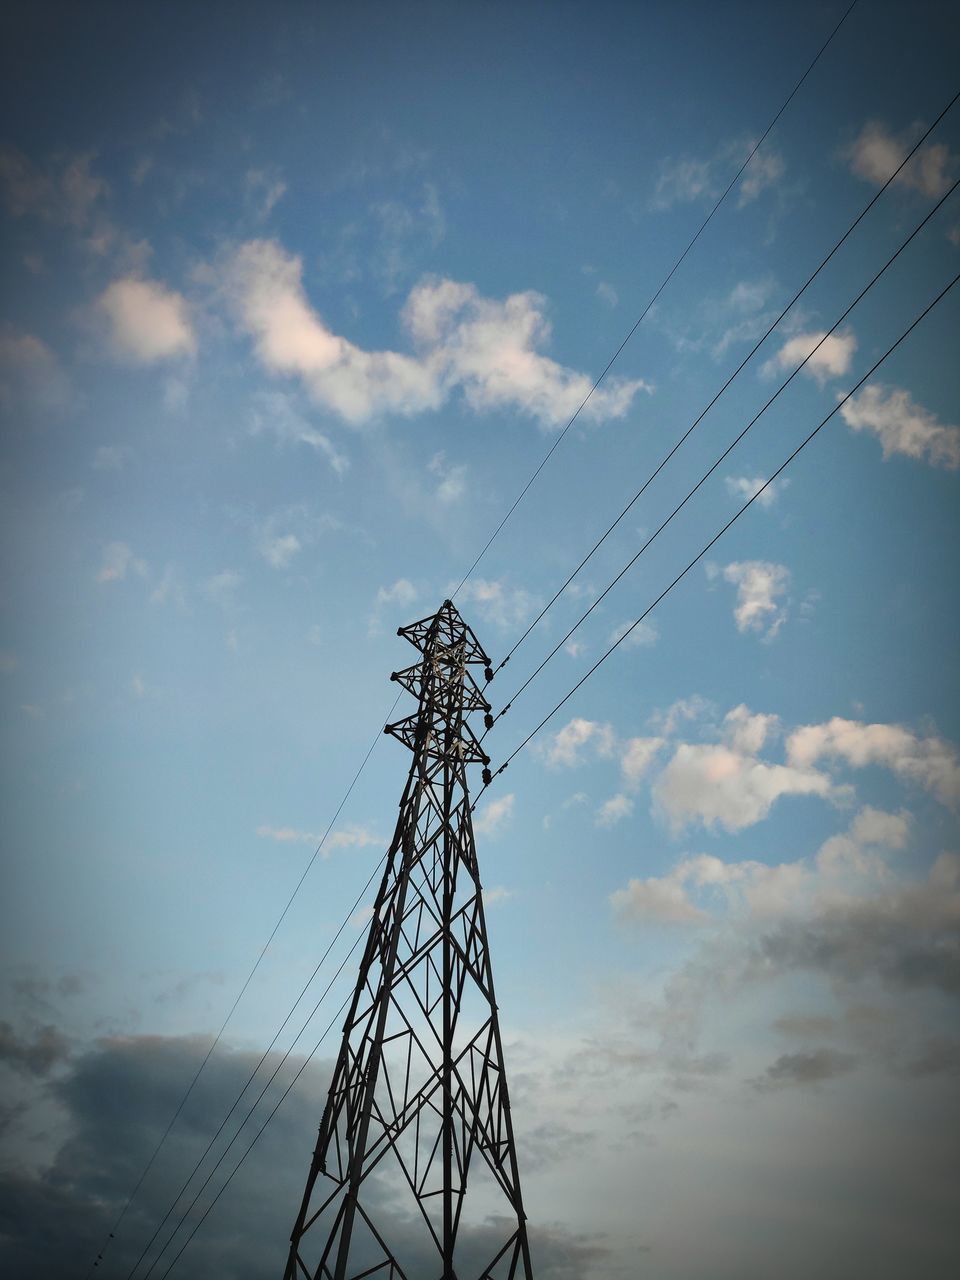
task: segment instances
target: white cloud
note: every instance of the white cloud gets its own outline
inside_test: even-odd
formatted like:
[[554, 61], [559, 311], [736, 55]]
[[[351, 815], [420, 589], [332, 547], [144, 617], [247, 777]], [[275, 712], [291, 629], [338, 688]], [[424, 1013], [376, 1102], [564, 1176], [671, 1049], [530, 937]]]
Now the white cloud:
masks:
[[103, 552], [101, 566], [96, 576], [98, 582], [103, 583], [123, 580], [130, 571], [142, 577], [146, 572], [146, 565], [144, 561], [136, 557], [130, 547], [122, 542], [112, 542], [105, 547]]
[[292, 404], [291, 397], [281, 392], [259, 392], [254, 399], [250, 429], [252, 436], [270, 432], [280, 443], [303, 444], [324, 455], [336, 474], [341, 475], [349, 468], [349, 460], [334, 444], [330, 437], [313, 426]]
[[[382, 838], [363, 824], [350, 824], [345, 827], [331, 833], [326, 839], [322, 852], [323, 858], [328, 857], [338, 848], [361, 848], [383, 843]], [[256, 831], [257, 836], [280, 843], [299, 843], [318, 846], [322, 837], [316, 833], [287, 826], [273, 826], [269, 824], [261, 824]]]
[[814, 858], [772, 865], [754, 860], [727, 862], [713, 855], [699, 854], [683, 858], [666, 876], [630, 880], [626, 888], [614, 892], [610, 898], [615, 913], [628, 920], [702, 924], [720, 921], [729, 913], [762, 921], [820, 913], [846, 900], [850, 892], [871, 891], [884, 883], [886, 868], [881, 854], [904, 848], [909, 828], [909, 814], [892, 814], [866, 807], [858, 813], [847, 832], [828, 838]]
[[129, 276], [113, 281], [98, 299], [97, 308], [108, 324], [108, 334], [113, 353], [119, 360], [145, 365], [193, 353], [196, 348], [196, 340], [186, 300], [182, 295], [155, 281]]
[[855, 431], [872, 431], [881, 443], [884, 460], [898, 454], [927, 461], [932, 465], [956, 470], [960, 464], [960, 426], [941, 424], [937, 417], [918, 404], [905, 389], [876, 384], [867, 387], [842, 405], [840, 411], [844, 421]]
[[399, 578], [391, 586], [386, 588], [382, 587], [377, 590], [376, 605], [381, 606], [387, 604], [396, 604], [402, 607], [408, 607], [416, 601], [419, 593], [412, 583], [407, 578]]
[[619, 301], [619, 297], [615, 288], [609, 282], [601, 281], [597, 284], [595, 292], [597, 296], [609, 306], [613, 308], [617, 306]]
[[[703, 159], [687, 157], [663, 161], [651, 204], [654, 209], [666, 211], [678, 203], [689, 203], [704, 199], [717, 200], [736, 170], [754, 148], [754, 139], [741, 138], [721, 145], [711, 157]], [[742, 208], [753, 201], [765, 190], [775, 185], [783, 175], [786, 167], [782, 156], [767, 145], [758, 150], [746, 167], [739, 188], [738, 207]]]
[[166, 565], [159, 581], [151, 592], [150, 599], [151, 603], [163, 605], [170, 601], [182, 610], [185, 606], [185, 594], [173, 566], [169, 564]]
[[482, 894], [484, 906], [488, 907], [504, 901], [508, 900], [514, 896], [514, 891], [502, 886], [494, 886], [489, 889], [484, 889]]
[[324, 532], [341, 527], [336, 517], [325, 515], [315, 515], [301, 503], [270, 514], [257, 525], [254, 532], [255, 545], [259, 554], [272, 567], [279, 570], [287, 568], [296, 556], [305, 548], [315, 545]]
[[503, 796], [488, 802], [474, 820], [473, 827], [476, 834], [493, 838], [499, 835], [512, 818], [515, 798], [513, 793], [509, 793]]
[[276, 170], [250, 169], [245, 176], [245, 184], [248, 201], [254, 209], [254, 215], [260, 222], [268, 218], [273, 209], [286, 193], [287, 185]]
[[603, 724], [578, 717], [573, 719], [553, 736], [546, 750], [546, 763], [552, 767], [574, 767], [583, 763], [583, 750], [589, 746], [601, 757], [611, 757], [615, 744], [615, 736], [610, 724]]
[[224, 570], [208, 578], [203, 584], [203, 590], [210, 600], [224, 608], [232, 607], [235, 601], [236, 593], [242, 582], [242, 574], [232, 570]]
[[742, 504], [758, 494], [757, 504], [764, 509], [770, 509], [776, 500], [789, 483], [789, 477], [771, 483], [764, 489], [765, 477], [728, 476], [723, 479], [729, 496]]
[[[906, 135], [894, 135], [879, 121], [869, 121], [844, 153], [853, 172], [863, 180], [879, 186], [886, 182], [908, 154], [911, 144]], [[921, 148], [896, 178], [896, 183], [911, 188], [932, 199], [938, 198], [946, 192], [952, 182], [957, 159], [944, 143], [928, 143]]]
[[628, 649], [653, 646], [657, 642], [659, 635], [658, 629], [655, 624], [645, 620], [636, 625], [629, 621], [621, 624], [613, 630], [608, 639], [608, 645], [613, 645], [625, 637], [621, 645], [621, 649]]
[[737, 599], [733, 614], [739, 632], [758, 632], [767, 640], [774, 639], [786, 619], [786, 608], [780, 601], [790, 586], [790, 573], [786, 566], [766, 561], [732, 562], [721, 569], [713, 564], [706, 565], [708, 577], [722, 576], [724, 580], [737, 588]]
[[737, 205], [741, 208], [755, 199], [766, 189], [775, 185], [782, 177], [786, 168], [785, 161], [780, 154], [770, 149], [761, 147], [751, 160], [742, 178]]
[[502, 581], [473, 578], [461, 587], [459, 595], [462, 603], [475, 605], [484, 621], [505, 630], [512, 630], [523, 626], [529, 619], [538, 605], [538, 600], [524, 588], [506, 586]]
[[824, 331], [814, 331], [795, 335], [786, 341], [778, 353], [762, 366], [761, 373], [765, 376], [772, 376], [781, 370], [791, 370], [805, 361], [802, 372], [814, 378], [822, 387], [828, 379], [843, 376], [849, 369], [853, 355], [857, 348], [857, 340], [852, 332], [828, 334]]
[[797, 762], [790, 757], [787, 765], [770, 763], [759, 758], [759, 754], [779, 725], [777, 716], [753, 713], [743, 703], [727, 713], [722, 726], [723, 742], [710, 744], [680, 743], [653, 787], [654, 800], [676, 829], [696, 820], [709, 828], [717, 824], [733, 832], [765, 819], [776, 800], [785, 795], [815, 795], [833, 800], [844, 794], [827, 775], [813, 768], [812, 761]]
[[795, 766], [805, 768], [824, 758], [842, 760], [853, 768], [879, 765], [933, 793], [943, 804], [952, 805], [960, 801], [960, 760], [953, 744], [937, 737], [919, 738], [901, 725], [880, 723], [868, 724], [835, 717], [827, 722], [797, 728], [787, 739], [787, 758]]
[[621, 768], [625, 783], [631, 787], [636, 786], [649, 769], [664, 742], [662, 737], [635, 737], [627, 740], [623, 747], [621, 757]]
[[[390, 351], [368, 352], [331, 331], [311, 305], [304, 290], [302, 260], [271, 240], [244, 243], [227, 264], [224, 279], [226, 293], [242, 328], [253, 338], [259, 360], [270, 372], [299, 377], [314, 400], [355, 425], [383, 413], [410, 415], [441, 407], [457, 388], [475, 411], [506, 409], [522, 411], [546, 426], [557, 426], [570, 417], [591, 389], [591, 378], [560, 365], [536, 350], [550, 339], [550, 327], [544, 315], [544, 298], [533, 292], [512, 294], [504, 302], [483, 298], [473, 285], [442, 279], [424, 281], [411, 291], [400, 320], [416, 349], [416, 356]], [[644, 382], [621, 379], [594, 392], [582, 415], [596, 421], [624, 416]]]
[[433, 456], [428, 464], [428, 470], [438, 481], [433, 496], [443, 505], [449, 505], [463, 496], [466, 486], [467, 465], [448, 463], [444, 452], [440, 451]]
[[408, 610], [418, 600], [420, 592], [408, 578], [399, 578], [390, 587], [379, 587], [368, 620], [368, 634], [373, 635], [379, 634], [382, 628], [382, 613], [387, 608], [393, 613]]
[[634, 804], [633, 799], [622, 793], [618, 793], [603, 803], [596, 812], [595, 821], [598, 826], [605, 827], [610, 827], [630, 816], [633, 812]]
[[298, 537], [293, 533], [281, 534], [262, 533], [258, 543], [258, 549], [263, 558], [274, 568], [285, 568], [296, 554], [302, 549], [302, 545]]

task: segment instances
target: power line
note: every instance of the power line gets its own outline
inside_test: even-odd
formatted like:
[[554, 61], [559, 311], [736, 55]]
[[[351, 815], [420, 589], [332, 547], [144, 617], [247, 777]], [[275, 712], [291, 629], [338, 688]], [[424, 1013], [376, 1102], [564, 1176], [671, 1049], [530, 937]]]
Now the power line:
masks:
[[578, 417], [685, 259], [730, 193], [761, 146], [813, 70], [859, 0], [852, 1], [839, 20], [731, 180], [640, 314], [586, 395], [525, 484], [449, 598], [453, 601], [477, 567]]
[[747, 434], [762, 416], [886, 272], [960, 185], [958, 178], [930, 210], [810, 351], [760, 409], [709, 467], [669, 514], [646, 540], [516, 691], [496, 716], [490, 719], [484, 737], [496, 721], [501, 718], [623, 577]]
[[726, 380], [691, 425], [676, 441], [644, 483], [566, 579], [517, 640], [500, 663], [497, 670], [504, 668], [513, 655], [566, 589], [633, 507], [649, 486], [703, 420], [708, 413], [834, 256], [923, 144], [960, 97], [959, 91], [927, 129], [841, 237], [735, 370]]
[[[177, 1223], [173, 1231], [154, 1259], [145, 1273], [143, 1280], [147, 1280], [174, 1239], [211, 1180], [221, 1165], [268, 1089], [286, 1062], [293, 1049], [316, 1014], [319, 1008], [364, 936], [362, 933], [358, 933], [357, 937], [327, 985], [312, 1011], [294, 1040], [282, 1056], [270, 1077], [263, 1086], [257, 1098], [252, 1105], [238, 1128], [209, 1172]], [[377, 868], [386, 860], [386, 853]], [[339, 1015], [339, 1012], [334, 1016], [334, 1022]], [[324, 1032], [325, 1037], [330, 1026]], [[286, 1091], [281, 1098], [286, 1096]]]
[[[169, 1136], [242, 999], [308, 874], [312, 868], [344, 806], [352, 793], [383, 732], [382, 726], [374, 738], [304, 870], [211, 1044], [176, 1108], [171, 1118], [94, 1260], [88, 1269], [85, 1280], [89, 1280], [103, 1258], [110, 1240], [114, 1239], [132, 1203]], [[401, 697], [399, 692], [382, 724], [388, 723]]]
[[195, 1225], [187, 1238], [160, 1279], [165, 1280], [172, 1270], [223, 1193], [230, 1184], [249, 1154], [300, 1077], [306, 1067], [319, 1050], [324, 1040], [346, 1008], [352, 996], [348, 996], [325, 1029], [320, 1038], [289, 1083], [261, 1127], [245, 1150], [222, 1186]]
[[[128, 1274], [127, 1280], [131, 1280], [166, 1223], [174, 1212], [179, 1201], [196, 1175], [280, 1036], [341, 935], [372, 884], [386, 858], [385, 853], [376, 866], [325, 950], [308, 980], [248, 1078], [202, 1154], [199, 1158]], [[293, 1043], [295, 1044], [319, 1008], [319, 1001]], [[249, 1117], [249, 1111], [240, 1129]]]
[[697, 554], [648, 607], [601, 656], [594, 664], [523, 740], [491, 776], [491, 781], [485, 784], [474, 803], [474, 807], [495, 776], [503, 772], [516, 757], [614, 651], [645, 619], [652, 611], [703, 557], [743, 514], [779, 476], [785, 469], [909, 335], [960, 280], [959, 272], [923, 310], [900, 336], [795, 449], [777, 469], [720, 530]]

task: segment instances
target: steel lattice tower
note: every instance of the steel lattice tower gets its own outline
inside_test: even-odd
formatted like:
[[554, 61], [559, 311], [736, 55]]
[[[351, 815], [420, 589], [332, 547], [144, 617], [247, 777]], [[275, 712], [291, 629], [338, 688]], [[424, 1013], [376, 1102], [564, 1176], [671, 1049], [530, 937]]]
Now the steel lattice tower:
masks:
[[377, 899], [300, 1209], [292, 1234], [285, 1280], [355, 1280], [374, 1275], [395, 1280], [531, 1280], [532, 1275], [484, 916], [466, 776], [468, 763], [490, 764], [466, 719], [470, 713], [491, 711], [470, 670], [482, 666], [490, 679], [490, 661], [450, 600], [435, 614], [398, 631], [421, 652], [420, 662], [391, 676], [419, 700], [417, 712], [385, 728], [412, 750], [413, 758]]

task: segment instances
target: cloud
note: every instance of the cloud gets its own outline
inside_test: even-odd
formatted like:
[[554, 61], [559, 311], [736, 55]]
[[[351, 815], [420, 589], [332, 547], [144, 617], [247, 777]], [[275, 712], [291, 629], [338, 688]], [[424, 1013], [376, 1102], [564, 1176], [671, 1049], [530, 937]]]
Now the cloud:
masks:
[[776, 185], [785, 173], [786, 167], [783, 157], [773, 150], [761, 148], [751, 160], [742, 178], [738, 200], [738, 207], [742, 208], [755, 199], [766, 189]]
[[144, 561], [136, 557], [130, 547], [125, 542], [111, 542], [104, 548], [101, 565], [95, 579], [100, 583], [124, 580], [130, 571], [142, 577], [146, 572], [146, 565]]
[[[891, 133], [880, 121], [868, 121], [844, 153], [854, 174], [867, 182], [879, 186], [886, 182], [908, 154], [912, 142], [909, 133], [897, 135]], [[949, 189], [958, 160], [944, 143], [929, 143], [924, 145], [898, 175], [895, 183], [916, 190], [932, 200], [941, 196]]]
[[255, 527], [254, 540], [258, 553], [271, 567], [279, 570], [286, 569], [301, 551], [316, 544], [324, 533], [340, 527], [339, 520], [329, 515], [316, 515], [302, 504], [291, 506], [269, 515]]
[[596, 825], [603, 827], [610, 827], [618, 823], [631, 815], [634, 807], [633, 799], [622, 793], [618, 793], [603, 803], [597, 811], [595, 817]]
[[409, 610], [419, 598], [420, 592], [408, 578], [399, 578], [391, 586], [378, 589], [368, 621], [368, 632], [372, 635], [379, 634], [382, 624], [382, 612], [388, 608], [393, 613]]
[[466, 490], [466, 477], [468, 469], [466, 464], [453, 464], [447, 462], [445, 453], [442, 451], [435, 454], [428, 464], [428, 470], [438, 481], [434, 493], [435, 499], [443, 505], [449, 505], [461, 498]]
[[[342, 848], [362, 848], [386, 843], [383, 838], [363, 824], [353, 823], [330, 833], [324, 842], [322, 852], [324, 858], [328, 857], [336, 850]], [[269, 824], [261, 824], [256, 831], [257, 836], [279, 843], [294, 843], [319, 846], [322, 837], [316, 833], [286, 826], [273, 826]]]
[[713, 578], [720, 574], [724, 580], [737, 587], [737, 598], [733, 617], [740, 633], [757, 632], [767, 641], [776, 637], [787, 617], [787, 609], [779, 601], [789, 588], [791, 576], [786, 566], [766, 561], [732, 562], [721, 569], [711, 563], [706, 566], [708, 577]]
[[903, 389], [876, 384], [864, 388], [861, 393], [843, 403], [839, 412], [852, 430], [873, 432], [881, 443], [884, 460], [900, 454], [952, 470], [960, 468], [960, 426], [942, 424], [936, 416], [914, 401], [909, 392]]
[[614, 752], [615, 737], [611, 726], [576, 717], [552, 736], [546, 750], [546, 762], [551, 767], [574, 767], [583, 763], [583, 750], [589, 745], [599, 756], [608, 757]]
[[69, 1046], [65, 1037], [52, 1025], [41, 1026], [34, 1030], [31, 1038], [18, 1034], [9, 1022], [0, 1021], [0, 1063], [20, 1073], [30, 1076], [42, 1077], [48, 1075], [52, 1069], [66, 1058]]
[[158, 282], [129, 276], [113, 281], [101, 295], [96, 305], [98, 311], [108, 324], [108, 336], [113, 355], [120, 361], [141, 365], [148, 365], [195, 353], [196, 339], [185, 297]]
[[212, 602], [225, 609], [232, 608], [236, 601], [236, 595], [243, 580], [242, 575], [234, 570], [223, 570], [205, 580], [202, 590]]
[[483, 836], [495, 837], [501, 833], [511, 820], [513, 815], [515, 798], [513, 793], [508, 793], [502, 797], [489, 801], [474, 820], [473, 827], [476, 834]]
[[878, 723], [870, 724], [834, 717], [827, 722], [799, 727], [787, 739], [787, 758], [795, 767], [806, 768], [823, 758], [841, 760], [855, 769], [878, 765], [889, 769], [898, 776], [931, 792], [945, 805], [955, 805], [960, 799], [960, 760], [954, 745], [938, 737], [920, 738], [901, 725]]
[[761, 368], [761, 375], [770, 377], [783, 370], [791, 370], [802, 365], [803, 372], [816, 380], [821, 387], [831, 378], [843, 376], [849, 370], [853, 355], [858, 345], [855, 335], [851, 331], [829, 334], [824, 331], [813, 331], [795, 335], [787, 340], [776, 355], [766, 362]]
[[638, 923], [699, 924], [709, 919], [707, 913], [690, 902], [685, 890], [683, 876], [672, 875], [664, 877], [654, 877], [643, 880], [631, 879], [625, 888], [614, 891], [609, 898], [614, 911], [622, 919]]
[[328, 435], [318, 430], [295, 408], [291, 397], [278, 391], [256, 393], [252, 410], [250, 431], [253, 436], [270, 433], [281, 443], [306, 445], [324, 456], [336, 474], [341, 475], [349, 468], [349, 460], [334, 444]]
[[845, 910], [860, 895], [886, 883], [886, 868], [881, 861], [881, 852], [897, 851], [905, 845], [909, 815], [893, 815], [867, 807], [857, 815], [846, 832], [828, 838], [815, 857], [772, 865], [755, 860], [727, 862], [713, 855], [699, 854], [682, 858], [666, 876], [630, 880], [625, 889], [615, 891], [610, 900], [615, 912], [626, 918], [675, 923], [721, 924], [729, 917], [742, 921], [781, 921], [787, 918], [809, 920], [839, 907]]
[[754, 1087], [761, 1091], [766, 1091], [800, 1085], [817, 1085], [850, 1072], [856, 1067], [858, 1058], [854, 1055], [829, 1048], [819, 1048], [814, 1050], [782, 1055], [767, 1068], [763, 1076], [753, 1081]]
[[524, 588], [507, 586], [503, 581], [472, 578], [461, 587], [459, 594], [464, 605], [471, 604], [476, 607], [483, 621], [504, 630], [514, 630], [524, 625], [538, 606], [538, 599]]
[[739, 830], [763, 820], [779, 797], [791, 795], [814, 795], [827, 799], [839, 799], [844, 793], [826, 774], [813, 769], [809, 764], [774, 764], [760, 759], [758, 754], [778, 719], [773, 716], [755, 715], [742, 705], [730, 711], [724, 721], [724, 741], [718, 744], [678, 744], [669, 762], [655, 782], [653, 792], [656, 803], [676, 829], [696, 820], [708, 828], [719, 824], [730, 832]]
[[0, 412], [25, 414], [31, 416], [59, 415], [68, 407], [71, 393], [70, 383], [55, 353], [38, 336], [9, 329], [0, 330]]
[[[570, 417], [592, 388], [591, 378], [560, 365], [536, 350], [551, 337], [541, 295], [530, 292], [510, 295], [504, 302], [483, 298], [474, 286], [446, 279], [426, 279], [411, 291], [400, 320], [417, 353], [368, 352], [332, 332], [311, 305], [304, 290], [302, 260], [271, 240], [248, 241], [230, 257], [223, 271], [223, 288], [241, 328], [252, 338], [259, 361], [272, 373], [299, 378], [314, 401], [355, 425], [384, 414], [411, 415], [440, 408], [457, 389], [474, 411], [517, 410], [537, 419], [544, 427], [557, 426]], [[594, 393], [582, 416], [596, 421], [622, 417], [645, 384], [638, 380], [618, 380]]]
[[758, 494], [757, 503], [760, 507], [769, 510], [789, 483], [788, 477], [769, 484], [764, 489], [765, 477], [727, 476], [723, 480], [728, 494], [739, 503], [744, 503]]
[[[0, 1177], [0, 1270], [14, 1277], [67, 1276], [92, 1263], [106, 1240], [103, 1269], [121, 1276], [137, 1271], [139, 1251], [167, 1210], [184, 1172], [200, 1160], [216, 1118], [225, 1114], [258, 1063], [259, 1050], [242, 1051], [223, 1044], [203, 1069], [203, 1106], [185, 1106], [155, 1169], [125, 1209], [131, 1189], [162, 1136], [185, 1086], [199, 1068], [210, 1038], [148, 1036], [104, 1039], [70, 1063], [51, 1091], [60, 1109], [66, 1137], [48, 1136], [49, 1156], [41, 1169], [6, 1169]], [[239, 1280], [254, 1280], [282, 1269], [308, 1169], [332, 1062], [316, 1061], [298, 1081], [178, 1263], [176, 1274], [191, 1280], [217, 1273]], [[437, 1269], [437, 1253], [420, 1216], [398, 1207], [398, 1187], [379, 1171], [365, 1181], [364, 1207], [403, 1260], [406, 1276], [428, 1277]], [[531, 1229], [531, 1245], [542, 1280], [587, 1280], [607, 1253], [593, 1240], [556, 1227]], [[503, 1219], [487, 1218], [481, 1222], [463, 1221], [458, 1236], [458, 1260], [465, 1275], [479, 1275], [506, 1235]], [[303, 1057], [294, 1057], [281, 1071], [274, 1086], [226, 1158], [220, 1177], [234, 1167]], [[367, 1232], [356, 1230], [350, 1255], [351, 1274], [375, 1266]], [[165, 1270], [219, 1183], [218, 1178], [163, 1256], [159, 1271]], [[278, 1064], [279, 1056], [271, 1053], [262, 1067], [264, 1081]]]
[[[691, 203], [701, 200], [717, 200], [736, 171], [753, 149], [756, 140], [741, 138], [721, 145], [711, 157], [705, 159], [688, 157], [666, 159], [662, 164], [651, 203], [654, 210], [665, 211], [680, 203]], [[785, 162], [780, 154], [767, 147], [761, 149], [750, 159], [740, 184], [737, 204], [740, 209], [753, 201], [765, 190], [777, 184], [785, 172]]]
[[619, 297], [615, 288], [609, 283], [601, 280], [597, 285], [595, 291], [596, 295], [610, 307], [614, 308], [618, 305]]
[[659, 632], [656, 625], [645, 620], [636, 625], [632, 622], [624, 622], [614, 629], [608, 639], [608, 646], [616, 643], [626, 636], [621, 646], [622, 650], [643, 647], [652, 647], [657, 641], [659, 637]]
[[253, 209], [255, 217], [260, 221], [266, 220], [276, 205], [287, 192], [287, 185], [277, 171], [268, 169], [249, 169], [245, 176], [246, 198]]
[[633, 787], [638, 785], [642, 777], [646, 774], [664, 743], [664, 739], [660, 737], [634, 737], [627, 740], [623, 745], [620, 763], [624, 781], [628, 786]]

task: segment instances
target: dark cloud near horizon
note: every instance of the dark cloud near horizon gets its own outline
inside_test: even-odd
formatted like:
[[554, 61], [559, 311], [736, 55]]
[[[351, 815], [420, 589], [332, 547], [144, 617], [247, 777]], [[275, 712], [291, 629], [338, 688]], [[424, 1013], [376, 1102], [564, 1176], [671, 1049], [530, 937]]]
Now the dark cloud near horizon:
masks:
[[[65, 1114], [69, 1132], [43, 1171], [9, 1171], [0, 1175], [0, 1273], [24, 1279], [85, 1274], [148, 1160], [206, 1050], [208, 1040], [143, 1036], [103, 1041], [74, 1060], [48, 1087], [48, 1096]], [[317, 1130], [331, 1063], [319, 1062], [310, 1065], [174, 1269], [176, 1280], [258, 1280], [283, 1273], [292, 1221], [298, 1209]], [[127, 1213], [96, 1274], [117, 1278], [128, 1273], [259, 1057], [254, 1053], [224, 1049], [213, 1056], [168, 1142]], [[576, 1237], [556, 1226], [531, 1232], [538, 1280], [587, 1280], [608, 1254], [600, 1240]], [[246, 1127], [180, 1235], [153, 1273], [160, 1278], [187, 1232], [258, 1130], [266, 1111]], [[465, 1241], [464, 1266], [484, 1255], [498, 1228], [490, 1222], [477, 1225]], [[300, 1062], [287, 1063], [264, 1102], [269, 1107]], [[426, 1280], [436, 1268], [436, 1258], [422, 1255], [409, 1280]], [[400, 1239], [412, 1241], [413, 1220], [396, 1214], [393, 1225]], [[165, 1242], [186, 1207], [186, 1199], [157, 1239]], [[390, 1202], [390, 1188], [378, 1187], [386, 1213]], [[238, 1115], [244, 1115], [260, 1086], [260, 1078]], [[234, 1128], [228, 1127], [214, 1159]], [[267, 1059], [266, 1075], [277, 1061]]]
[[828, 1048], [822, 1047], [817, 1049], [782, 1055], [767, 1068], [763, 1076], [753, 1081], [753, 1086], [761, 1091], [797, 1085], [816, 1085], [849, 1073], [856, 1067], [858, 1059], [855, 1055]]
[[47, 1075], [57, 1064], [66, 1058], [70, 1046], [67, 1040], [52, 1024], [36, 1027], [30, 1036], [18, 1034], [9, 1022], [0, 1021], [0, 1063], [24, 1074], [40, 1077]]

